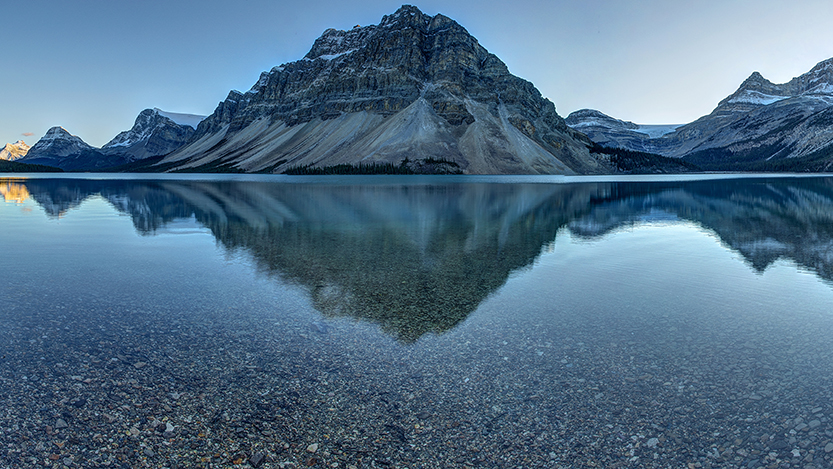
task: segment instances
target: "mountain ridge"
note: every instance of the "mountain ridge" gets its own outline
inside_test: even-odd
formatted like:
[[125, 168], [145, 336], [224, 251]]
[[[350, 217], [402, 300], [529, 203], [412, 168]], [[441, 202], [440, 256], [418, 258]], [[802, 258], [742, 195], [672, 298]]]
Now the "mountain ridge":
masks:
[[566, 119], [573, 127], [587, 132], [590, 139], [599, 144], [637, 151], [647, 151], [669, 157], [682, 158], [707, 170], [771, 171], [775, 170], [816, 171], [833, 171], [833, 58], [820, 62], [809, 71], [782, 84], [775, 84], [765, 78], [758, 72], [753, 72], [732, 94], [721, 100], [712, 112], [690, 123], [679, 126], [673, 132], [654, 138], [646, 138], [634, 129], [623, 126], [623, 121], [607, 116], [605, 120], [588, 118], [592, 113], [586, 110], [572, 114]]

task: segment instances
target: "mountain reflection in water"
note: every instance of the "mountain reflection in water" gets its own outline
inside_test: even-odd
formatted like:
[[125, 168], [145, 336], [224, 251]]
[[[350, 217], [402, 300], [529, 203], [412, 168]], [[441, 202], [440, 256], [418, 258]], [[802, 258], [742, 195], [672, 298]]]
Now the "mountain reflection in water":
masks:
[[326, 316], [346, 316], [373, 322], [402, 342], [411, 343], [427, 333], [442, 333], [457, 325], [506, 282], [512, 272], [532, 264], [545, 247], [553, 242], [560, 229], [568, 228], [574, 236], [592, 238], [651, 219], [688, 220], [714, 232], [730, 248], [740, 253], [755, 270], [762, 271], [779, 258], [789, 259], [830, 282], [833, 272], [833, 178], [769, 178], [680, 182], [605, 182], [566, 184], [451, 183], [338, 185], [227, 181], [33, 179], [0, 181], [5, 194], [28, 194], [52, 217], [60, 216], [90, 197], [100, 195], [121, 212], [129, 214], [138, 233], [150, 236], [174, 220], [196, 218], [228, 250], [246, 250], [263, 271], [306, 287], [316, 308]]

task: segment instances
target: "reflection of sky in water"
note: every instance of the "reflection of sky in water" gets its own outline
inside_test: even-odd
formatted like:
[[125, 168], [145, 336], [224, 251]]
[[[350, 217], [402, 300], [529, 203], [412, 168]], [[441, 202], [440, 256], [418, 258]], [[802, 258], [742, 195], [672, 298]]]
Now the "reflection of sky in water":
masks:
[[[102, 182], [69, 190], [29, 183], [29, 199], [0, 205], [2, 267], [0, 330], [5, 355], [0, 389], [15, 419], [52, 421], [79, 395], [91, 403], [76, 412], [114, 412], [94, 394], [101, 388], [110, 400], [138, 386], [165, 396], [182, 393], [189, 400], [161, 413], [154, 404], [130, 405], [111, 426], [94, 429], [110, 438], [163, 413], [188, 432], [173, 448], [189, 447], [201, 430], [194, 422], [211, 420], [219, 408], [233, 415], [212, 428], [223, 442], [253, 441], [236, 428], [268, 424], [288, 440], [283, 459], [304, 462], [306, 445], [317, 440], [334, 452], [350, 443], [378, 457], [407, 462], [410, 444], [432, 465], [454, 466], [458, 459], [493, 467], [501, 457], [523, 467], [525, 457], [539, 465], [631, 462], [675, 468], [700, 460], [747, 467], [757, 450], [790, 461], [793, 444], [827, 462], [824, 449], [833, 425], [826, 419], [833, 386], [833, 316], [833, 290], [829, 281], [831, 196], [828, 182], [789, 183], [769, 193], [748, 185], [724, 186], [729, 194], [717, 195], [699, 186], [537, 185], [530, 187], [470, 186], [379, 189], [165, 182], [112, 185]], [[18, 402], [22, 375], [35, 389], [47, 382], [55, 395], [31, 408], [46, 410], [32, 417]], [[800, 435], [805, 447], [788, 439], [797, 419], [825, 421]], [[473, 453], [463, 445], [442, 451], [435, 441], [449, 441], [456, 434], [480, 449]], [[104, 387], [78, 387], [70, 376], [80, 376]], [[731, 458], [705, 456], [733, 446]], [[666, 438], [661, 445], [647, 446], [650, 438]], [[525, 441], [516, 451], [505, 445]]]

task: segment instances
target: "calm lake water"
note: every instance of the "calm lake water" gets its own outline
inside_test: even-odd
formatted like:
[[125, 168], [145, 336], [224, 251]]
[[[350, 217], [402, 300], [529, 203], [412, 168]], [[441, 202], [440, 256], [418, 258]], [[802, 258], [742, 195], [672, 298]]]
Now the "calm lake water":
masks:
[[833, 460], [833, 177], [676, 179], [407, 177], [296, 178], [250, 177], [0, 177], [0, 349], [0, 467], [296, 467], [383, 468], [490, 467], [828, 468]]

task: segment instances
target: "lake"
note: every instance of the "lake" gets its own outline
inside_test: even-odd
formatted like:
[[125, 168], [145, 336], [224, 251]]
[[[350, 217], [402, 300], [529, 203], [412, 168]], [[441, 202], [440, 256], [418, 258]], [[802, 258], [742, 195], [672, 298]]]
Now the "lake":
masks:
[[0, 176], [0, 267], [5, 274], [0, 289], [0, 467], [287, 467], [378, 468], [492, 467], [829, 468], [833, 460], [833, 178], [708, 176], [619, 178], [543, 177], [329, 177], [136, 175]]

